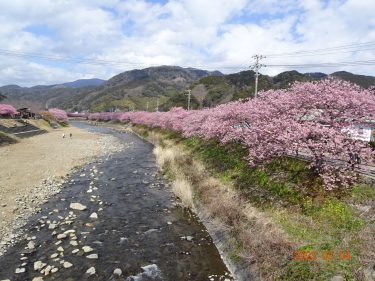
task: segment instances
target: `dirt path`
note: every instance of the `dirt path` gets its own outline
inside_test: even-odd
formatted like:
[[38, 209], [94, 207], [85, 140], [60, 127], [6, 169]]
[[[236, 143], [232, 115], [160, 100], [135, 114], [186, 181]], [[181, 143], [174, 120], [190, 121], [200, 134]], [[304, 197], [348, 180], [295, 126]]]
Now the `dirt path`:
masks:
[[[1, 255], [1, 246], [12, 241], [15, 235], [9, 236], [10, 232], [22, 225], [25, 218], [37, 209], [40, 204], [46, 201], [48, 197], [59, 191], [64, 176], [68, 173], [75, 167], [82, 165], [88, 162], [95, 156], [103, 155], [107, 151], [113, 150], [116, 144], [111, 137], [92, 133], [73, 127], [58, 129], [45, 134], [26, 139], [22, 139], [20, 143], [3, 147], [0, 147], [0, 252]], [[63, 132], [67, 137], [62, 138]], [[69, 137], [70, 132], [74, 137]]]

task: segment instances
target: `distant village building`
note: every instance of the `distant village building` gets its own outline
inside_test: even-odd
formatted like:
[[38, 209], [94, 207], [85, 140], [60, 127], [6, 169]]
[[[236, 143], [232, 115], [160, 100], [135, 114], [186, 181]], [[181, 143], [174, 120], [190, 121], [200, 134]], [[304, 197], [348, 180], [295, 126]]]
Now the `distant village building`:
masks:
[[36, 116], [36, 114], [31, 111], [30, 108], [21, 108], [17, 110], [18, 112], [18, 117], [21, 118], [26, 119], [35, 118]]
[[349, 126], [349, 127], [344, 129], [344, 131], [348, 133], [352, 139], [359, 140], [367, 142], [370, 142], [375, 141], [375, 123], [374, 123], [368, 122], [370, 123], [366, 123]]

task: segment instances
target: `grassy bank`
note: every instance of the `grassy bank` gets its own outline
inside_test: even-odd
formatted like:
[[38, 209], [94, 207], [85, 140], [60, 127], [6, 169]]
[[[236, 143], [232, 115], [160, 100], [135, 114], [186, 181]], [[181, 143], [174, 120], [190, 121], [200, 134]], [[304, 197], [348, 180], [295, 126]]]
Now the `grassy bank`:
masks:
[[244, 262], [257, 268], [257, 278], [264, 280], [329, 280], [335, 276], [341, 276], [345, 280], [372, 280], [370, 276], [375, 247], [374, 240], [373, 206], [375, 195], [375, 188], [367, 184], [358, 185], [346, 190], [331, 192], [325, 191], [320, 178], [303, 161], [287, 158], [282, 158], [255, 168], [249, 167], [245, 159], [246, 153], [245, 149], [235, 144], [224, 146], [215, 141], [208, 141], [196, 138], [186, 139], [174, 132], [136, 126], [134, 130], [145, 137], [158, 143], [155, 150], [157, 158], [164, 171], [174, 182], [174, 190], [188, 207], [202, 206], [210, 219], [219, 221], [227, 230], [229, 234], [230, 251], [228, 255], [235, 262]]

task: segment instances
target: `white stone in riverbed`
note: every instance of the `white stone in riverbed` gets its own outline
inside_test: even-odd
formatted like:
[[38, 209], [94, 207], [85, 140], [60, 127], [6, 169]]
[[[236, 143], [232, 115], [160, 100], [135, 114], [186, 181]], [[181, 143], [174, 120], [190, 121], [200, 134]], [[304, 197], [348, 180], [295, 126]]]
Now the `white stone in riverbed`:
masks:
[[32, 241], [30, 241], [27, 245], [28, 249], [34, 249], [35, 247], [35, 243]]
[[86, 272], [86, 274], [92, 275], [96, 273], [96, 271], [95, 267], [93, 267], [89, 268]]
[[46, 264], [40, 261], [38, 261], [34, 263], [34, 270], [36, 271], [40, 271], [45, 265], [46, 267]]
[[17, 274], [24, 273], [25, 272], [25, 268], [16, 268], [15, 273]]
[[86, 253], [92, 252], [94, 249], [89, 246], [85, 246], [81, 248], [83, 249], [82, 250]]
[[34, 281], [43, 281], [43, 277], [35, 277], [31, 280]]
[[86, 257], [86, 258], [91, 259], [98, 259], [98, 255], [96, 254], [92, 254], [87, 256]]
[[56, 249], [60, 252], [63, 252], [64, 251], [63, 247], [59, 246], [61, 247], [59, 247]]
[[58, 271], [59, 269], [55, 267], [51, 269], [51, 273], [54, 273]]
[[64, 268], [69, 268], [73, 266], [73, 264], [69, 262], [64, 262], [63, 265]]
[[44, 274], [47, 275], [49, 274], [53, 267], [50, 265], [48, 265], [44, 270]]
[[114, 275], [121, 276], [122, 274], [122, 270], [120, 268], [116, 268], [113, 273]]
[[70, 208], [74, 210], [78, 210], [82, 211], [86, 210], [87, 207], [85, 205], [78, 203], [71, 203], [70, 206]]
[[64, 233], [62, 234], [57, 235], [57, 239], [58, 239], [61, 240], [59, 239], [64, 239], [68, 236]]
[[74, 241], [70, 241], [70, 245], [74, 246], [78, 246], [78, 242], [73, 240]]
[[72, 254], [75, 254], [79, 252], [79, 249], [74, 249], [72, 252]]
[[57, 226], [58, 225], [51, 223], [53, 224], [50, 224], [48, 228], [51, 230], [55, 229]]
[[57, 253], [55, 253], [51, 255], [50, 258], [55, 259], [53, 258], [57, 258], [59, 254]]
[[95, 212], [91, 214], [90, 217], [92, 219], [97, 219], [98, 217], [97, 213]]

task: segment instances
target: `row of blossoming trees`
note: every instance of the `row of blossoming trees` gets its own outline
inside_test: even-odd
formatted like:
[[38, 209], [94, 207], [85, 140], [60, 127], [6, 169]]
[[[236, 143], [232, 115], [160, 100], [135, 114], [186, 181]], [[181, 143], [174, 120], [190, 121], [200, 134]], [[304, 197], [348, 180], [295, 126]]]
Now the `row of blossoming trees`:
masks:
[[[56, 108], [52, 108], [48, 110], [49, 119], [50, 119], [54, 120], [58, 122], [62, 122], [67, 123], [68, 121], [68, 117], [67, 113], [63, 110]], [[16, 109], [11, 105], [7, 104], [0, 104], [0, 116], [16, 116], [18, 113]], [[45, 112], [44, 115], [46, 114]]]
[[[254, 165], [286, 155], [295, 154], [308, 155], [311, 161], [310, 168], [314, 169], [323, 179], [326, 189], [330, 190], [341, 187], [346, 187], [353, 183], [357, 178], [355, 171], [360, 159], [362, 163], [372, 162], [373, 153], [368, 144], [362, 141], [352, 139], [345, 129], [351, 126], [359, 125], [374, 119], [375, 109], [375, 88], [365, 90], [355, 85], [343, 81], [332, 79], [317, 82], [295, 83], [289, 89], [281, 90], [271, 90], [260, 93], [258, 98], [248, 100], [232, 102], [209, 109], [187, 111], [181, 108], [175, 108], [168, 112], [93, 113], [88, 118], [92, 120], [114, 120], [174, 130], [180, 132], [187, 137], [195, 136], [207, 139], [215, 138], [224, 143], [237, 142], [248, 148], [248, 160], [250, 165]], [[331, 159], [341, 159], [335, 162]]]

